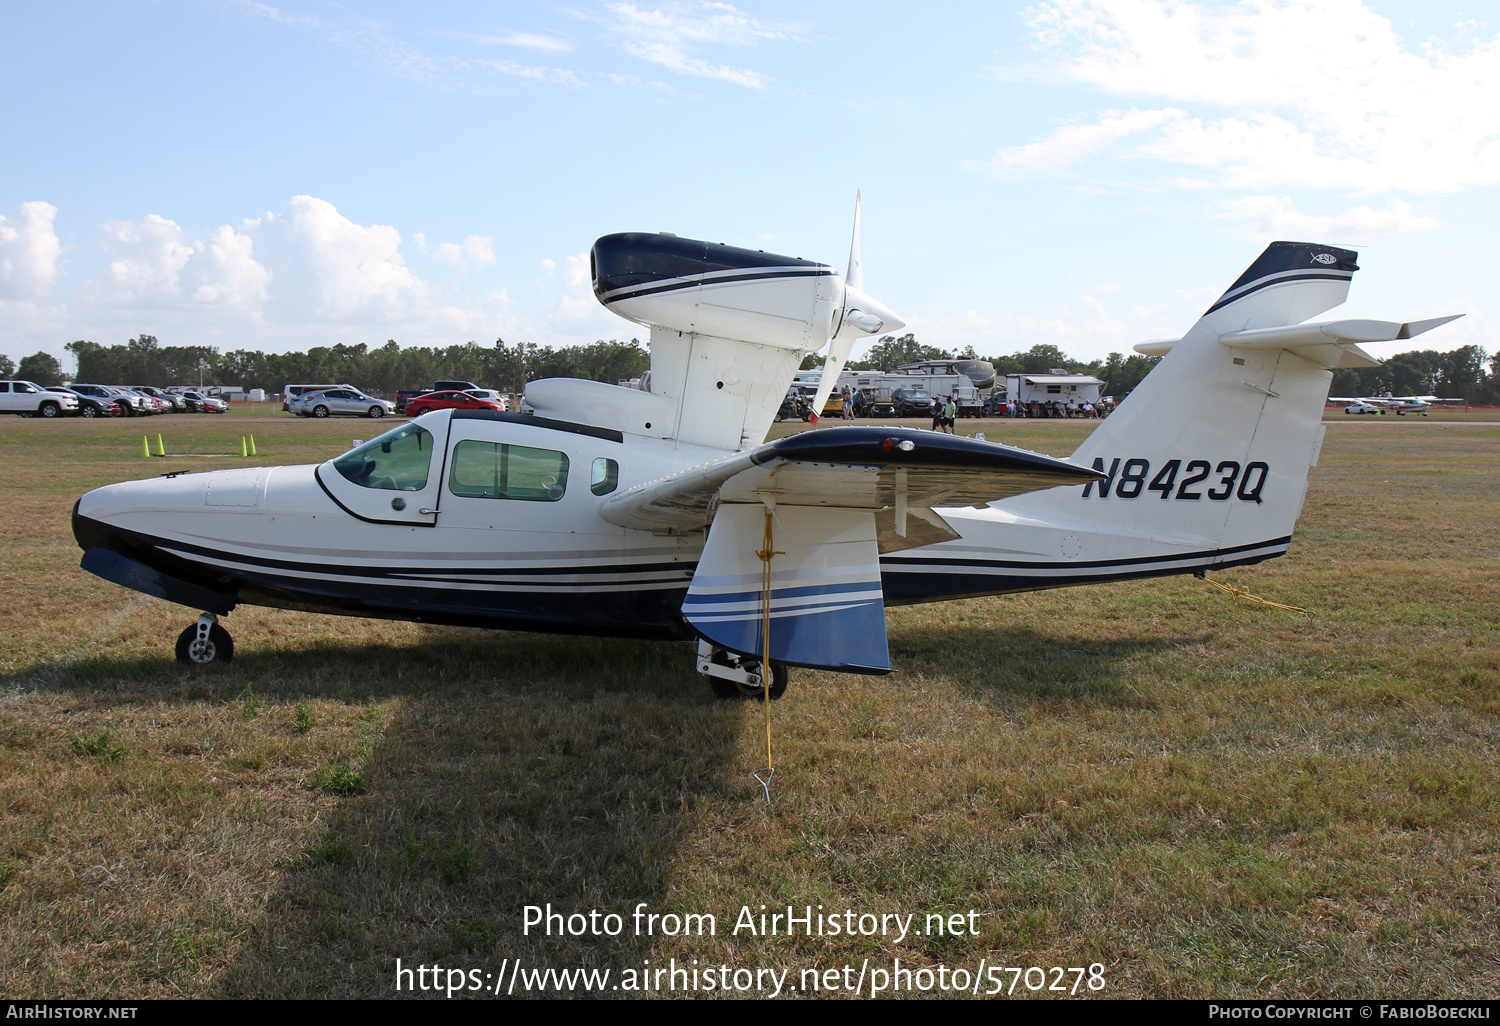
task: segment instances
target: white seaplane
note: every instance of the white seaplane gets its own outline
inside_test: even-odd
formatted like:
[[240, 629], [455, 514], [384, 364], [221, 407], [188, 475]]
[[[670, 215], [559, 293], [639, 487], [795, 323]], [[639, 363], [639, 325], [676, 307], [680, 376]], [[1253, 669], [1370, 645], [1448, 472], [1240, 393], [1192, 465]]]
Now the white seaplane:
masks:
[[804, 355], [830, 345], [814, 409], [821, 408], [854, 341], [903, 327], [898, 317], [862, 290], [858, 206], [847, 278], [821, 263], [660, 234], [614, 234], [597, 240], [591, 254], [593, 290], [605, 307], [650, 329], [651, 372], [645, 390], [569, 378], [532, 381], [526, 391], [535, 416], [485, 411], [429, 412], [320, 465], [184, 473], [96, 488], [77, 501], [72, 520], [84, 568], [107, 580], [202, 612], [177, 640], [177, 658], [198, 664], [233, 658], [233, 641], [219, 620], [241, 604], [446, 624], [697, 642], [697, 665], [720, 695], [781, 693], [789, 665], [871, 674], [888, 673], [885, 606], [1223, 569], [1285, 554], [1321, 444], [1331, 368], [1378, 364], [1357, 343], [1375, 338], [1408, 338], [1446, 321], [1302, 323], [1345, 301], [1357, 254], [1318, 244], [1274, 242], [1180, 340], [1152, 344], [1165, 358], [1068, 460], [998, 444], [904, 427], [835, 427], [764, 440]]
[[1439, 404], [1450, 404], [1467, 403], [1463, 397], [1441, 397], [1433, 395], [1395, 396], [1388, 392], [1380, 396], [1342, 397], [1329, 396], [1328, 403], [1345, 404], [1345, 413], [1354, 415], [1369, 414], [1375, 415], [1393, 411], [1398, 417], [1410, 413], [1417, 413], [1424, 417]]

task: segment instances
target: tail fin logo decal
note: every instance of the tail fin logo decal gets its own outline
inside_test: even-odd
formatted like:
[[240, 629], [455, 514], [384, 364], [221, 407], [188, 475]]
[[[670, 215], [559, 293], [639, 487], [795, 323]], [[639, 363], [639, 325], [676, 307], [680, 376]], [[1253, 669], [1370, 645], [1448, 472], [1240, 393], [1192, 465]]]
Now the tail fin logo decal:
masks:
[[1332, 265], [1336, 263], [1338, 258], [1332, 254], [1328, 253], [1318, 253], [1311, 258], [1321, 264], [1328, 265]]

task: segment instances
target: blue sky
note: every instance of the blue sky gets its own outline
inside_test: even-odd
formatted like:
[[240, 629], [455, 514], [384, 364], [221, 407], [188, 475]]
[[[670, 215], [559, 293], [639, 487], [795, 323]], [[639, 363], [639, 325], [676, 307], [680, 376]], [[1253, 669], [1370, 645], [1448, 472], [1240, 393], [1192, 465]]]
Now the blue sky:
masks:
[[1192, 3], [1161, 0], [1056, 0], [1032, 4], [431, 3], [182, 1], [19, 5], [7, 13], [0, 54], [7, 108], [0, 176], [0, 351], [16, 358], [83, 338], [110, 345], [145, 331], [168, 343], [282, 351], [338, 342], [437, 344], [499, 338], [559, 345], [638, 335], [642, 330], [601, 310], [586, 286], [587, 248], [602, 233], [655, 229], [845, 264], [855, 188], [863, 189], [866, 286], [931, 345], [1000, 354], [1048, 341], [1083, 359], [1182, 332], [1273, 238], [1359, 246], [1362, 266], [1344, 314], [1395, 319], [1467, 313], [1425, 341], [1436, 348], [1500, 348], [1490, 237], [1500, 220], [1500, 35], [1475, 5], [1345, 0]]

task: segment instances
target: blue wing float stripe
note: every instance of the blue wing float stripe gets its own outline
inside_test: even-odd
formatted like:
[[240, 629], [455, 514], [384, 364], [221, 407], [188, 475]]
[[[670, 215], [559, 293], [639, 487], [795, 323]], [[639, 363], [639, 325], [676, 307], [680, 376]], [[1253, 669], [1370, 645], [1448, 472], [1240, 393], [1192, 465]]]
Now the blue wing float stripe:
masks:
[[[866, 510], [779, 506], [774, 513], [770, 608], [770, 657], [775, 662], [848, 672], [882, 674], [889, 672], [883, 594], [873, 513]], [[713, 644], [755, 658], [764, 651], [760, 551], [763, 545], [764, 506], [747, 503], [728, 503], [717, 511], [699, 567], [681, 608], [684, 617], [694, 630]]]

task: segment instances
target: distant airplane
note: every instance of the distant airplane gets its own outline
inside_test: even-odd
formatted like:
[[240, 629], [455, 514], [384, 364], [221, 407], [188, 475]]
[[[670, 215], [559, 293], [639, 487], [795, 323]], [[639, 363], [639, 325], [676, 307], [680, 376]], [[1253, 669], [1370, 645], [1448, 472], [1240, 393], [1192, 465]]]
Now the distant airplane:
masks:
[[1344, 413], [1353, 415], [1393, 412], [1400, 416], [1410, 412], [1426, 416], [1436, 403], [1467, 403], [1463, 397], [1413, 396], [1405, 396], [1397, 397], [1388, 392], [1382, 396], [1364, 397], [1329, 397], [1329, 402], [1347, 404]]

